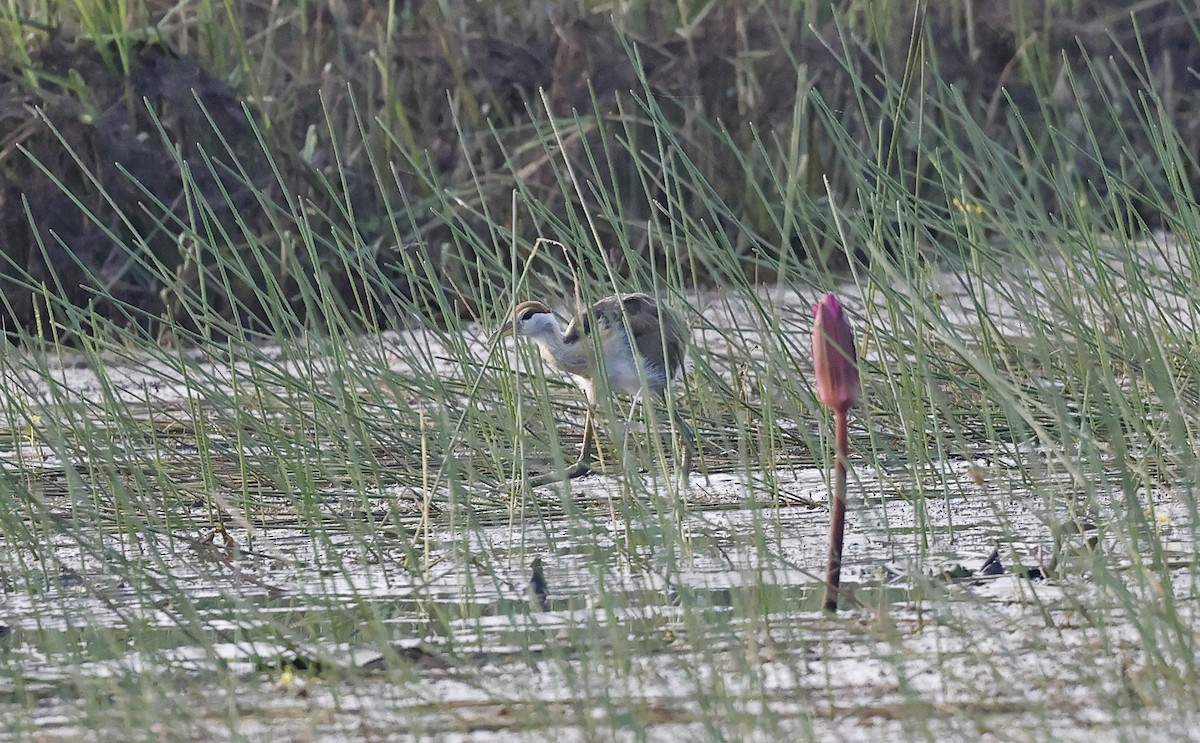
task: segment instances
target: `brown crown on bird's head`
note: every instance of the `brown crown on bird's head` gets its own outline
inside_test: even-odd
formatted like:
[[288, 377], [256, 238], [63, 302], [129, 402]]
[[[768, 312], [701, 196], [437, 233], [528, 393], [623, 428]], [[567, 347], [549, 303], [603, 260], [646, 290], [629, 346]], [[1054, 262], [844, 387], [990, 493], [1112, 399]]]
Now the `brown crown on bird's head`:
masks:
[[[530, 300], [518, 304], [514, 310], [512, 317], [499, 328], [495, 335], [497, 339], [508, 335], [519, 336], [532, 334], [534, 328], [528, 323], [539, 315], [554, 319], [553, 314], [549, 307], [540, 301]], [[553, 319], [555, 326], [557, 326], [557, 320]]]

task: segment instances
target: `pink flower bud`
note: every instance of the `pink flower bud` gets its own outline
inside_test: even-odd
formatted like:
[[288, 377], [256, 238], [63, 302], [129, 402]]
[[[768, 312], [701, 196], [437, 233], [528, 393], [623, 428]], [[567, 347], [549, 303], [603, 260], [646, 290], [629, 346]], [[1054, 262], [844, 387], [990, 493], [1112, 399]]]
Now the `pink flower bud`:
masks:
[[815, 318], [813, 328], [813, 362], [819, 398], [823, 404], [837, 412], [843, 412], [856, 405], [860, 398], [860, 385], [853, 333], [840, 304], [834, 294], [828, 292], [813, 308]]

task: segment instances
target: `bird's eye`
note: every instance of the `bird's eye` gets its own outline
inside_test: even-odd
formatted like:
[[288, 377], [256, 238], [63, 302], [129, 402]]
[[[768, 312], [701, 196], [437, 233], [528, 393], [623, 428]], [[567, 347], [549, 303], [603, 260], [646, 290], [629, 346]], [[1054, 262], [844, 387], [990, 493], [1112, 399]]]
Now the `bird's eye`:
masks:
[[537, 311], [533, 308], [529, 308], [522, 312], [519, 319], [523, 322], [529, 320]]

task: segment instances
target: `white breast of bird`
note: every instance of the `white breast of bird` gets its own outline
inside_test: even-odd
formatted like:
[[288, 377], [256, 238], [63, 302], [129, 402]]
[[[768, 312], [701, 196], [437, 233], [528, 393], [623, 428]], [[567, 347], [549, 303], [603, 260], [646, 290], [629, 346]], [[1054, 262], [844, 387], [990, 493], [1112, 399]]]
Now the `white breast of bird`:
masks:
[[663, 371], [645, 363], [639, 369], [629, 342], [624, 333], [606, 332], [602, 341], [602, 352], [605, 359], [604, 369], [605, 381], [609, 388], [636, 397], [645, 387], [654, 392], [659, 392], [665, 387], [666, 379]]

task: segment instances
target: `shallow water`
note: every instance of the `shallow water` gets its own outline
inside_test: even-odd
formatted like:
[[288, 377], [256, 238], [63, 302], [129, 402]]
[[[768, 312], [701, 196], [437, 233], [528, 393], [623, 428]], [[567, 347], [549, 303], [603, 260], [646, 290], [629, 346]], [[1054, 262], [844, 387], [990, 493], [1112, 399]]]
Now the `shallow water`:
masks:
[[[316, 402], [233, 411], [207, 409], [195, 389], [230, 389], [253, 365], [196, 357], [204, 382], [184, 383], [168, 364], [115, 361], [100, 373], [76, 364], [4, 372], [5, 394], [35, 413], [0, 437], [0, 473], [7, 493], [0, 620], [0, 738], [292, 739], [817, 740], [1182, 740], [1197, 722], [1195, 515], [1185, 493], [1166, 487], [1130, 492], [1103, 461], [1083, 480], [1028, 443], [970, 443], [971, 451], [920, 465], [905, 461], [869, 417], [857, 421], [845, 550], [843, 610], [834, 618], [819, 612], [826, 545], [825, 475], [799, 443], [779, 453], [774, 469], [749, 468], [713, 436], [688, 485], [650, 465], [523, 493], [444, 467], [423, 446], [468, 463], [483, 440], [415, 441], [380, 424], [362, 435], [377, 444], [378, 472], [343, 458]], [[404, 380], [430, 372], [396, 349], [387, 362], [399, 381], [382, 392], [360, 385], [352, 407], [369, 426], [391, 395], [421, 397]], [[335, 365], [266, 349], [287, 396], [286, 373], [309, 377]], [[453, 356], [431, 333], [371, 340], [389, 349], [420, 342], [431, 359]], [[760, 329], [743, 327], [732, 336], [699, 334], [717, 359], [732, 337], [751, 346]], [[41, 415], [79, 416], [78, 438], [60, 440]], [[714, 326], [730, 327], [731, 303], [713, 302], [707, 311]], [[779, 429], [819, 441], [819, 426], [780, 420]], [[541, 559], [547, 595], [530, 592], [531, 562]], [[994, 548], [1007, 571], [997, 577], [977, 574]], [[795, 295], [775, 298], [797, 324], [805, 306]], [[437, 371], [469, 383], [471, 368], [444, 363]], [[1031, 580], [1019, 567], [1049, 571], [1050, 580]], [[563, 418], [569, 439], [579, 410]], [[630, 461], [646, 462], [644, 441]], [[403, 468], [435, 465], [418, 476]]]
[[[930, 501], [920, 517], [897, 479], [887, 487], [862, 475], [856, 485], [847, 530], [844, 611], [835, 619], [818, 612], [827, 520], [823, 509], [747, 503], [745, 477], [724, 474], [698, 479], [684, 504], [626, 502], [612, 480], [596, 476], [573, 483], [576, 513], [472, 526], [464, 537], [435, 522], [421, 535], [410, 518], [368, 531], [330, 524], [319, 538], [293, 526], [257, 527], [253, 555], [213, 545], [165, 545], [78, 524], [51, 539], [53, 559], [74, 569], [8, 570], [3, 619], [13, 632], [3, 640], [9, 692], [0, 713], [17, 730], [65, 739], [82, 728], [119, 729], [131, 719], [149, 723], [156, 703], [187, 710], [177, 722], [155, 721], [160, 734], [318, 739], [402, 735], [585, 739], [594, 733], [621, 739], [646, 725], [652, 738], [730, 736], [765, 740], [781, 736], [903, 739], [930, 730], [941, 739], [971, 739], [988, 730], [1003, 730], [1005, 739], [1119, 738], [1122, 732], [1176, 740], [1195, 719], [1192, 711], [1166, 708], [1138, 699], [1154, 690], [1113, 682], [1138, 671], [1146, 619], [1089, 576], [1089, 566], [1103, 564], [1106, 580], [1119, 579], [1136, 560], [1104, 537], [1054, 581], [1032, 581], [1015, 575], [946, 579], [935, 566], [979, 568], [998, 539], [1004, 566], [1035, 565], [1054, 541], [1039, 499], [1002, 488]], [[1162, 539], [1171, 588], [1190, 622], [1195, 600], [1190, 530]], [[822, 488], [819, 472], [779, 473], [778, 488], [817, 499]], [[1187, 512], [1164, 492], [1158, 496], [1156, 529], [1173, 529]], [[529, 562], [540, 556], [548, 589], [545, 611], [529, 594]], [[140, 700], [150, 685], [153, 704], [120, 698], [131, 685]], [[251, 543], [243, 529], [228, 532], [238, 547]], [[122, 559], [114, 567], [78, 545]], [[405, 570], [418, 548], [423, 571]]]

